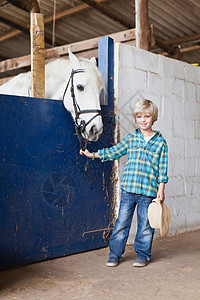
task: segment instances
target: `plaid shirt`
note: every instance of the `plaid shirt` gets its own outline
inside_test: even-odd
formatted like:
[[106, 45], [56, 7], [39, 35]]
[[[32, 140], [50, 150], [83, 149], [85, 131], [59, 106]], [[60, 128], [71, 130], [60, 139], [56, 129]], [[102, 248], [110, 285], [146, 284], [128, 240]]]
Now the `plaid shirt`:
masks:
[[146, 143], [144, 137], [139, 128], [135, 130], [135, 132], [127, 135], [123, 140], [123, 141], [114, 146], [110, 148], [105, 148], [97, 151], [102, 162], [117, 159], [126, 154], [128, 154], [128, 159], [125, 166], [122, 178], [121, 184], [121, 188], [129, 192], [140, 194], [148, 196], [156, 197], [158, 188], [158, 184], [162, 182], [167, 183], [168, 180], [167, 173], [168, 156], [167, 151], [167, 144], [165, 140], [159, 131], [156, 131], [154, 136]]

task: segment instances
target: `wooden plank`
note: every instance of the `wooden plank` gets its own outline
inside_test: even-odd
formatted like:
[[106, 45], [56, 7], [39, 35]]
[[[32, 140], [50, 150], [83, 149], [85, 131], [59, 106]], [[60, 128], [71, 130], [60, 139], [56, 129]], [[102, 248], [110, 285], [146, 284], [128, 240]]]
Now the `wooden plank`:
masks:
[[16, 30], [14, 31], [13, 31], [0, 37], [0, 42], [4, 41], [11, 38], [16, 36], [17, 35], [21, 34], [23, 32], [20, 30]]
[[165, 43], [171, 45], [175, 45], [182, 44], [193, 41], [197, 41], [200, 40], [200, 33], [198, 33], [191, 35], [177, 38], [166, 40]]
[[27, 1], [21, 0], [6, 0], [10, 3], [15, 6], [28, 12], [33, 12], [38, 13], [40, 12], [40, 8], [38, 4], [38, 1], [36, 0]]
[[[92, 53], [88, 51], [90, 51], [98, 48], [98, 40], [100, 37], [96, 38], [95, 38], [75, 43], [57, 47], [51, 49], [47, 49], [45, 52], [45, 59], [48, 60], [65, 55], [67, 55], [68, 51], [68, 48], [70, 48], [72, 52], [76, 53], [78, 56], [87, 57]], [[30, 55], [25, 56], [6, 60], [0, 62], [0, 73], [29, 66], [30, 66], [31, 60]], [[123, 42], [134, 41], [135, 39], [135, 29], [132, 29], [124, 31], [118, 33], [110, 34], [109, 36], [116, 42]], [[96, 56], [97, 58], [97, 53]]]
[[148, 0], [135, 0], [136, 16], [135, 22], [136, 24], [136, 47], [146, 50], [150, 49], [149, 48], [149, 29], [148, 10]]
[[32, 13], [30, 14], [31, 18], [31, 81], [32, 93], [32, 97], [41, 98], [45, 98], [45, 55], [44, 34], [44, 15], [42, 14], [36, 13]]

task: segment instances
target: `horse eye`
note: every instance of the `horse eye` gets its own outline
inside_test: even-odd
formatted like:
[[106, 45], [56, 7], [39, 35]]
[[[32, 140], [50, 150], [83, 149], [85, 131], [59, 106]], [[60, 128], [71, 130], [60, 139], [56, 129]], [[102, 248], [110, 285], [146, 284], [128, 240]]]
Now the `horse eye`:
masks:
[[80, 91], [84, 91], [84, 86], [79, 84], [78, 86], [77, 84], [77, 89]]

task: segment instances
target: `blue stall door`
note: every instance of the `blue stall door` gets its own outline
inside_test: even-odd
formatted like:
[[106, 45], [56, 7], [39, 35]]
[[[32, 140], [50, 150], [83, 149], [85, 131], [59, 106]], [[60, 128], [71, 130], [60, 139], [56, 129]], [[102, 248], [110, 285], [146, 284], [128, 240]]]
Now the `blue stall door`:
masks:
[[[0, 146], [1, 152], [0, 165], [0, 269], [4, 269], [92, 249], [108, 246], [108, 239], [113, 219], [112, 199], [113, 195], [112, 170], [112, 162], [102, 163], [97, 159], [93, 161], [79, 155], [79, 143], [75, 134], [74, 122], [70, 114], [64, 107], [61, 101], [8, 96], [0, 95], [0, 123], [1, 133]], [[108, 111], [108, 106], [103, 106], [103, 113], [104, 131], [99, 142], [89, 144], [88, 149], [94, 151], [105, 146], [109, 147], [113, 141], [113, 118]]]

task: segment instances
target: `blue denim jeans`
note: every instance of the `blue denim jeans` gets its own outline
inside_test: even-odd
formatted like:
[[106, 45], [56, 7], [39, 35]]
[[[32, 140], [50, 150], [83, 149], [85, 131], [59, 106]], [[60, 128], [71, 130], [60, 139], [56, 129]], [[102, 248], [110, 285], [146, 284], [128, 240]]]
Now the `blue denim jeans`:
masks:
[[114, 229], [109, 242], [110, 251], [109, 258], [116, 258], [120, 261], [124, 252], [130, 229], [134, 212], [137, 204], [137, 232], [134, 243], [134, 249], [137, 254], [137, 257], [145, 257], [148, 262], [151, 260], [151, 250], [154, 232], [154, 230], [150, 227], [148, 219], [148, 206], [152, 201], [154, 197], [151, 197], [132, 193], [121, 190], [121, 199], [119, 213], [118, 217], [116, 221]]

